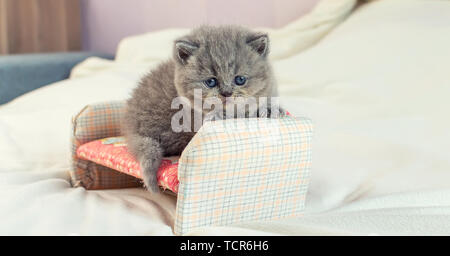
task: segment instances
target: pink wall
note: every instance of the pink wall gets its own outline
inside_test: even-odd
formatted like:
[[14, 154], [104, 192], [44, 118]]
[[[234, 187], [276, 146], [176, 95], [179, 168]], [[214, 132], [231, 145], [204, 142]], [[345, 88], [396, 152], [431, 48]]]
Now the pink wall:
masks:
[[81, 0], [83, 45], [83, 50], [114, 53], [118, 43], [123, 37], [171, 27], [191, 27], [203, 24], [239, 24], [254, 27], [279, 27], [307, 13], [315, 4], [319, 0], [218, 0], [115, 0]]

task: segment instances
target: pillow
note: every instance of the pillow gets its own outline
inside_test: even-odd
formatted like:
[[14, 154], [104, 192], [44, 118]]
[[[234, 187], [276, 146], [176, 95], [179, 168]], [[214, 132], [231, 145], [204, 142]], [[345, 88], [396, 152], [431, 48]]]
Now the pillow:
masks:
[[[112, 137], [93, 141], [82, 145], [77, 149], [76, 154], [80, 159], [88, 160], [101, 165], [135, 177], [141, 179], [142, 175], [139, 164], [127, 149], [126, 141], [124, 137]], [[179, 183], [177, 175], [178, 169], [178, 157], [174, 157], [170, 158], [163, 158], [161, 165], [157, 173], [158, 183], [164, 189], [168, 189], [175, 193], [178, 193], [178, 185]]]
[[[356, 0], [342, 0], [338, 1], [332, 0], [322, 0], [307, 14], [278, 29], [262, 28], [255, 28], [255, 30], [264, 31], [269, 34], [271, 42], [271, 52], [269, 56], [272, 60], [282, 59], [296, 54], [312, 46], [323, 37], [350, 14], [357, 2]], [[178, 28], [176, 29], [167, 29], [139, 35], [130, 36], [125, 38], [119, 43], [116, 55], [117, 62], [126, 62], [130, 63], [147, 62], [157, 62], [165, 60], [171, 54], [173, 42], [175, 39], [191, 31], [185, 28]]]
[[311, 183], [306, 206], [306, 212], [321, 212], [337, 208], [348, 203], [365, 198], [421, 189], [449, 188], [450, 171], [449, 152], [450, 144], [448, 111], [450, 107], [449, 94], [450, 39], [449, 35], [450, 5], [448, 1], [409, 1], [375, 1], [362, 5], [345, 21], [313, 47], [293, 57], [274, 63], [274, 68], [279, 80], [279, 90], [283, 105], [294, 114], [308, 116], [315, 122], [314, 161]]

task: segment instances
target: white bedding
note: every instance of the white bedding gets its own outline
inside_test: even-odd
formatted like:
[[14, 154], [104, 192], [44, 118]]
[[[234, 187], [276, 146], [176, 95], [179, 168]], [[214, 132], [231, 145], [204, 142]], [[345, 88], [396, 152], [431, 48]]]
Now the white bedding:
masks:
[[[313, 119], [316, 129], [313, 150], [312, 180], [307, 199], [305, 217], [266, 222], [243, 223], [228, 227], [210, 227], [192, 231], [192, 235], [253, 235], [276, 234], [293, 235], [366, 234], [450, 234], [450, 122], [448, 117], [450, 88], [450, 1], [417, 0], [375, 1], [359, 8], [343, 22], [356, 2], [349, 0], [325, 0], [309, 15], [279, 30], [270, 30], [274, 66], [280, 85], [280, 92], [285, 107], [294, 114], [307, 116]], [[89, 191], [79, 188], [71, 188], [67, 171], [70, 167], [70, 120], [72, 115], [86, 104], [106, 100], [125, 99], [141, 75], [161, 60], [170, 56], [170, 40], [186, 31], [182, 29], [166, 31], [128, 38], [119, 46], [116, 62], [92, 58], [82, 63], [73, 70], [71, 78], [29, 93], [6, 105], [0, 107], [0, 234], [67, 235], [171, 235], [176, 200], [168, 195], [153, 195], [140, 189]], [[310, 48], [326, 34], [325, 38]]]

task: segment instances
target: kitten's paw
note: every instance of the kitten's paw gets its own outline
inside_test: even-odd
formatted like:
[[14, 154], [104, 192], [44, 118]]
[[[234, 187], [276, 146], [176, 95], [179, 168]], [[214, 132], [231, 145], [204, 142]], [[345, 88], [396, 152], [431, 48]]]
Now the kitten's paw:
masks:
[[221, 120], [223, 119], [223, 115], [221, 113], [215, 112], [211, 112], [207, 114], [206, 114], [204, 119], [203, 121], [205, 122]]
[[264, 118], [268, 118], [270, 115], [270, 109], [269, 109], [265, 107], [261, 107], [263, 108], [259, 108], [257, 112], [257, 117]]
[[276, 110], [278, 110], [278, 113], [272, 117], [270, 118], [283, 118], [287, 116], [287, 113], [285, 109], [280, 107]]
[[287, 113], [283, 108], [279, 107], [271, 108], [267, 108], [263, 107], [263, 108], [258, 109], [258, 117], [269, 118], [282, 118], [286, 116], [287, 114]]

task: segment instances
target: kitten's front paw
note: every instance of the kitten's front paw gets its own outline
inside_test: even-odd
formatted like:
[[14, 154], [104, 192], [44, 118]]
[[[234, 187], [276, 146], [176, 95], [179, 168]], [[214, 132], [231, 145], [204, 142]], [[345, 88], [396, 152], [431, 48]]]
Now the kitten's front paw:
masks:
[[283, 108], [279, 107], [271, 108], [267, 108], [263, 107], [263, 108], [258, 109], [258, 117], [273, 118], [282, 118], [286, 116], [287, 114], [287, 113]]
[[149, 191], [155, 193], [159, 193], [160, 191], [158, 184], [157, 176], [156, 174], [159, 167], [161, 161], [159, 161], [156, 159], [147, 159], [145, 160], [140, 162], [141, 167], [142, 171], [142, 176], [145, 188]]
[[279, 107], [281, 108], [278, 108], [279, 113], [278, 114], [275, 118], [282, 118], [287, 116], [287, 111], [283, 108]]

